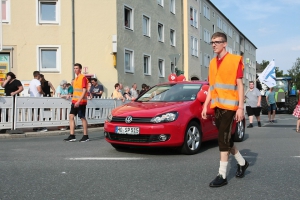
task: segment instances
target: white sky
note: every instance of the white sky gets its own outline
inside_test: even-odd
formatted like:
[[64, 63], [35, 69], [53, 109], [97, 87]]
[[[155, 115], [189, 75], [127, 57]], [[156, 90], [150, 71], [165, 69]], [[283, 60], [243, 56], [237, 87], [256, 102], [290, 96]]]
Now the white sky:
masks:
[[270, 61], [275, 58], [276, 67], [278, 67], [286, 73], [289, 68], [290, 70], [299, 56], [300, 58], [300, 0], [210, 0], [244, 35], [257, 47], [256, 54], [257, 63], [261, 63], [264, 60]]

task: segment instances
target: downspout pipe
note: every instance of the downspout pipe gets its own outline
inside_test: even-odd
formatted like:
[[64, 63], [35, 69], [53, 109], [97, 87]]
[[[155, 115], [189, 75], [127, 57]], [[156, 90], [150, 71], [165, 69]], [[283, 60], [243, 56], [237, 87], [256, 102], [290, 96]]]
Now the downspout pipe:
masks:
[[75, 4], [74, 0], [72, 0], [72, 64], [71, 68], [72, 72], [72, 78], [75, 78], [75, 73], [73, 69], [75, 62], [75, 7], [74, 3]]

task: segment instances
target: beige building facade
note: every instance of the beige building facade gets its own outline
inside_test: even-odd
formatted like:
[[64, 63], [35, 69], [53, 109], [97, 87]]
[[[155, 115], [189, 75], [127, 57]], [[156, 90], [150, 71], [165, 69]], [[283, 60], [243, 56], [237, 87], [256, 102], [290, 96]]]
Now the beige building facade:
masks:
[[[104, 96], [110, 96], [114, 88], [114, 84], [118, 82], [130, 86], [137, 82], [139, 90], [141, 84], [153, 85], [159, 82], [164, 82], [168, 80], [168, 76], [171, 72], [171, 67], [175, 67], [168, 55], [177, 54], [182, 54], [182, 17], [180, 1], [116, 0], [75, 0], [32, 0], [28, 1], [18, 0], [1, 0], [7, 5], [4, 9], [8, 19], [3, 21], [3, 48], [2, 55], [9, 55], [8, 71], [14, 72], [20, 81], [28, 81], [32, 79], [32, 72], [37, 70], [44, 74], [46, 79], [52, 82], [55, 88], [63, 78], [69, 82], [74, 77], [73, 64], [77, 62], [83, 64], [83, 72], [89, 77], [96, 77], [104, 87]], [[177, 67], [182, 67], [181, 62], [177, 61]]]

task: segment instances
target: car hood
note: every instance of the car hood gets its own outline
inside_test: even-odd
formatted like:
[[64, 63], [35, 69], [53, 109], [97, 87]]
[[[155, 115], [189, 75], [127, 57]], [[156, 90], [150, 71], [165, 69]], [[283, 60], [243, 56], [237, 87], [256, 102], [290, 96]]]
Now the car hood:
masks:
[[134, 117], [153, 117], [159, 114], [162, 114], [171, 111], [177, 111], [180, 109], [182, 109], [192, 103], [192, 101], [187, 101], [189, 102], [132, 102], [116, 108], [112, 111], [112, 115], [114, 116], [123, 117], [130, 115]]

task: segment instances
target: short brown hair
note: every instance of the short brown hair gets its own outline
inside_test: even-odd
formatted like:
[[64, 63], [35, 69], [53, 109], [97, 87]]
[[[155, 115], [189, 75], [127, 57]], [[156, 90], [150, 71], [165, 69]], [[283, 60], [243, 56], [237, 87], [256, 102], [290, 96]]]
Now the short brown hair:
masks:
[[114, 87], [116, 88], [120, 86], [119, 82], [118, 84], [117, 82]]
[[226, 42], [227, 42], [227, 37], [225, 33], [219, 32], [215, 32], [211, 37], [211, 39], [219, 37], [223, 38], [223, 41]]
[[249, 81], [249, 84], [252, 83], [254, 84], [254, 81]]
[[82, 69], [82, 65], [79, 63], [75, 63], [74, 66], [78, 66], [81, 70]]

